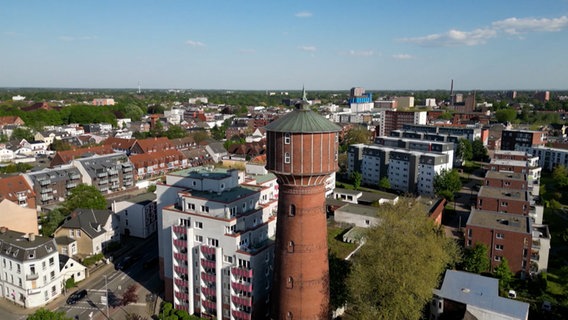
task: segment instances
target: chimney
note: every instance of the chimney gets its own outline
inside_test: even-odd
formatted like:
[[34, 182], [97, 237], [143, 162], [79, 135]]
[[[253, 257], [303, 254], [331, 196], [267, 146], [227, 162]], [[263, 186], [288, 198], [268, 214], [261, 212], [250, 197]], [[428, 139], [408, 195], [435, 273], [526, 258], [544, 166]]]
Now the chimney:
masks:
[[35, 234], [31, 233], [30, 232], [28, 238], [30, 242], [36, 241], [35, 240]]
[[9, 229], [7, 227], [3, 226], [1, 227], [0, 228], [0, 233], [2, 234], [7, 233], [5, 232]]

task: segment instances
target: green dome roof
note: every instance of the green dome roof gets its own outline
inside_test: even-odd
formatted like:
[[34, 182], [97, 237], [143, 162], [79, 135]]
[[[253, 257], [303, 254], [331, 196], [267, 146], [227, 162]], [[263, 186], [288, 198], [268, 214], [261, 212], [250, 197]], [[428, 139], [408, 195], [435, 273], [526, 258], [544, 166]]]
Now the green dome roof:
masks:
[[305, 107], [303, 108], [297, 108], [291, 112], [265, 126], [266, 131], [279, 132], [302, 133], [336, 132], [341, 131], [341, 128], [327, 119], [313, 111]]

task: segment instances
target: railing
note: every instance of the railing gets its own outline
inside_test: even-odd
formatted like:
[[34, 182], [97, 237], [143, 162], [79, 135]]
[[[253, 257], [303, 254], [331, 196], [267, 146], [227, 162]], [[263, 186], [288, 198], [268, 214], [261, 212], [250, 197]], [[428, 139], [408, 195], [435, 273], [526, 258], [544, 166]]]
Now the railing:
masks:
[[114, 169], [110, 169], [109, 171], [108, 169], [108, 174], [111, 175], [116, 175], [118, 174], [118, 170]]
[[205, 259], [202, 258], [201, 260], [201, 264], [204, 268], [208, 268], [215, 269], [216, 265], [214, 261], [212, 261]]
[[46, 185], [51, 184], [51, 180], [49, 179], [43, 179], [45, 180], [40, 180], [39, 182], [41, 186], [45, 186]]
[[215, 310], [216, 308], [216, 303], [211, 301], [206, 300], [202, 300], [202, 303], [204, 307], [210, 309]]
[[216, 276], [214, 275], [203, 272], [201, 274], [201, 278], [203, 281], [212, 282], [216, 282]]
[[80, 178], [80, 175], [78, 174], [72, 174], [69, 176], [71, 180], [75, 180]]
[[187, 288], [188, 286], [188, 281], [187, 281], [180, 279], [175, 279], [175, 281], [174, 281], [176, 285], [180, 287], [183, 287]]
[[204, 295], [209, 296], [216, 296], [216, 292], [215, 288], [203, 287], [202, 286], [201, 290]]
[[175, 292], [175, 297], [183, 301], [184, 301], [188, 300], [189, 295], [187, 293], [179, 292]]
[[173, 226], [172, 228], [174, 233], [183, 234], [187, 233], [186, 232], [186, 227], [184, 226]]
[[108, 179], [102, 179], [104, 180], [99, 180], [98, 183], [99, 185], [106, 184], [108, 183]]
[[41, 189], [40, 193], [43, 194], [52, 192], [54, 190], [51, 188], [44, 188], [42, 189]]
[[251, 318], [251, 314], [243, 311], [233, 310], [232, 313], [233, 317], [237, 318], [235, 319], [246, 320], [250, 320]]
[[78, 184], [73, 182], [72, 183], [68, 183], [66, 184], [66, 188], [73, 188], [77, 186]]
[[107, 177], [108, 174], [105, 172], [100, 172], [102, 173], [98, 173], [96, 176], [100, 178], [105, 177]]
[[180, 266], [174, 266], [174, 271], [181, 274], [188, 274], [188, 269]]
[[35, 273], [30, 273], [32, 274], [27, 274], [26, 276], [26, 280], [35, 280], [39, 278], [39, 274]]
[[236, 276], [239, 276], [251, 278], [253, 274], [253, 270], [251, 269], [239, 267], [232, 267], [231, 269], [231, 273]]
[[210, 247], [202, 245], [201, 247], [201, 251], [203, 254], [214, 255], [215, 253], [215, 249], [214, 247]]
[[247, 284], [235, 282], [231, 282], [233, 289], [236, 291], [252, 292], [252, 286], [251, 284]]
[[173, 239], [173, 244], [177, 247], [182, 247], [186, 248], [187, 246], [187, 241], [185, 240], [175, 239], [174, 241]]
[[187, 261], [187, 255], [180, 253], [174, 253], [174, 258], [178, 260]]
[[250, 307], [252, 307], [252, 298], [248, 297], [246, 297], [232, 296], [232, 302], [236, 304], [245, 306]]
[[126, 172], [130, 172], [132, 171], [132, 167], [128, 166], [129, 167], [123, 167], [123, 172], [128, 173]]

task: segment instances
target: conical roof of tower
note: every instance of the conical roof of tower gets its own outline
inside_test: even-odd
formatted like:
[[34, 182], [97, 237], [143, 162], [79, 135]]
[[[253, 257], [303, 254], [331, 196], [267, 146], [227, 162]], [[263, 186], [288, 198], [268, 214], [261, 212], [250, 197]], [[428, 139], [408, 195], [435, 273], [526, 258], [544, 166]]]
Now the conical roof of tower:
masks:
[[339, 132], [341, 128], [327, 119], [313, 111], [305, 104], [301, 103], [297, 105], [295, 110], [276, 120], [265, 126], [266, 131], [279, 132], [302, 133], [334, 132]]

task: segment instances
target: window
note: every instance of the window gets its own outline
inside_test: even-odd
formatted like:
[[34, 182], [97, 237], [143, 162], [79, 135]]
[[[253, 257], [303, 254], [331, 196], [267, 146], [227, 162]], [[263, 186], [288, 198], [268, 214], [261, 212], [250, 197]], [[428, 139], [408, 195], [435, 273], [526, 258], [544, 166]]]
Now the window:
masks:
[[495, 247], [496, 250], [502, 251], [504, 247], [502, 244], [496, 244]]
[[76, 235], [77, 237], [81, 237], [81, 230], [79, 229], [77, 230], [76, 231]]
[[289, 215], [290, 217], [294, 217], [296, 213], [296, 209], [295, 205], [291, 204], [289, 207]]
[[52, 256], [49, 260], [49, 265], [52, 266], [54, 265], [54, 259]]
[[209, 246], [218, 247], [219, 241], [217, 239], [211, 238], [207, 238], [207, 243]]
[[502, 256], [497, 256], [497, 254], [494, 258], [495, 261], [501, 261], [502, 260]]
[[284, 138], [284, 143], [286, 144], [290, 144], [291, 140], [291, 138], [290, 133], [285, 133]]
[[184, 219], [180, 218], [179, 225], [181, 226], [190, 227], [190, 220], [188, 219]]
[[294, 243], [293, 241], [289, 241], [288, 246], [288, 253], [293, 253], [294, 251]]
[[286, 288], [290, 289], [293, 288], [293, 279], [292, 277], [288, 277], [286, 285]]
[[496, 236], [497, 239], [504, 239], [504, 234], [500, 233], [497, 233]]
[[226, 255], [225, 254], [223, 258], [225, 263], [231, 263], [232, 265], [233, 261], [233, 256]]
[[468, 237], [470, 237], [471, 239], [472, 235], [472, 229], [468, 229]]
[[209, 207], [207, 206], [201, 206], [201, 210], [202, 212], [206, 212], [209, 213]]
[[187, 210], [189, 210], [194, 211], [195, 209], [195, 204], [191, 203], [187, 203], [186, 206]]
[[284, 155], [284, 163], [289, 164], [291, 160], [290, 153], [286, 152]]
[[50, 274], [50, 279], [53, 280], [55, 279], [55, 271], [51, 271]]
[[506, 202], [502, 201], [501, 204], [501, 206], [506, 206], [509, 204]]
[[203, 223], [199, 221], [194, 221], [194, 228], [199, 229], [203, 229]]

